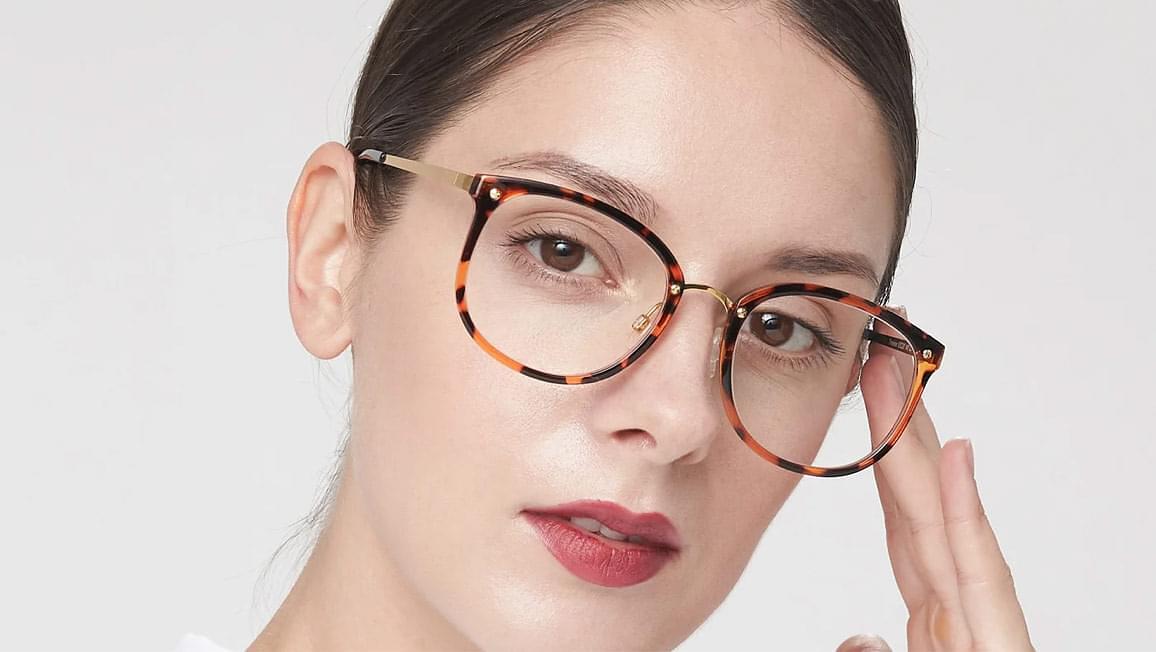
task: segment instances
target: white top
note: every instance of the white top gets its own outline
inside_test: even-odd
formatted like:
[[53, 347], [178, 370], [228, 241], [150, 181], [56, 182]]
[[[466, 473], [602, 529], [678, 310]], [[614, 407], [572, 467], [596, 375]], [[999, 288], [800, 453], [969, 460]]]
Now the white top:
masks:
[[185, 634], [183, 638], [181, 638], [173, 652], [231, 652], [231, 651], [217, 644], [210, 639], [204, 636], [190, 632]]

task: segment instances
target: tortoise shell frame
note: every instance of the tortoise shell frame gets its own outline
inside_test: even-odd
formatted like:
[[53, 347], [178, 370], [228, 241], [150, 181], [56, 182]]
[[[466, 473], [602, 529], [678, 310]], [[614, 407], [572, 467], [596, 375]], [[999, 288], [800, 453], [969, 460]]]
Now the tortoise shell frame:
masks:
[[[475, 212], [464, 243], [456, 273], [455, 298], [460, 317], [468, 334], [485, 352], [504, 365], [522, 374], [550, 383], [576, 385], [593, 383], [613, 376], [627, 368], [650, 348], [669, 324], [685, 291], [692, 289], [707, 291], [720, 301], [726, 309], [728, 323], [718, 351], [724, 409], [728, 419], [741, 440], [761, 457], [786, 470], [815, 477], [836, 477], [856, 473], [876, 463], [895, 445], [912, 417], [929, 378], [940, 366], [945, 346], [894, 311], [866, 299], [835, 288], [809, 283], [790, 283], [765, 286], [747, 292], [736, 301], [711, 286], [686, 282], [681, 267], [667, 246], [647, 227], [625, 212], [586, 193], [549, 183], [517, 177], [488, 174], [469, 174], [371, 149], [357, 152], [356, 161], [370, 161], [449, 182], [469, 193], [475, 202]], [[466, 296], [466, 282], [472, 253], [489, 216], [504, 201], [525, 194], [550, 196], [578, 202], [607, 215], [645, 240], [667, 267], [668, 291], [651, 332], [629, 353], [609, 366], [589, 374], [570, 376], [556, 375], [528, 367], [502, 353], [477, 330], [469, 313]], [[911, 388], [900, 416], [882, 443], [866, 456], [850, 464], [833, 467], [822, 467], [797, 463], [778, 456], [763, 447], [744, 427], [736, 410], [732, 389], [731, 365], [734, 348], [741, 326], [751, 309], [765, 299], [791, 295], [817, 296], [851, 306], [869, 314], [901, 334], [907, 341], [867, 328], [863, 334], [866, 339], [911, 355], [914, 362]], [[657, 306], [635, 323], [649, 325]]]

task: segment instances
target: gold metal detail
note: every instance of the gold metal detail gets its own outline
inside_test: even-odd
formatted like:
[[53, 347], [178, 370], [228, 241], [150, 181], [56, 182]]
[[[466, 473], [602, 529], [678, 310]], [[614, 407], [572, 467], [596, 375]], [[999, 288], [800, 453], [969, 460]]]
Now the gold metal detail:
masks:
[[706, 291], [719, 301], [723, 306], [725, 310], [729, 312], [732, 308], [734, 303], [726, 294], [708, 285], [691, 283], [688, 283], [683, 286], [683, 290], [687, 290], [694, 289]]
[[745, 308], [738, 308], [736, 312], [736, 315], [740, 318], [745, 318], [747, 315], [747, 309]]
[[390, 154], [374, 149], [366, 149], [359, 154], [357, 158], [374, 161], [421, 175], [426, 175], [446, 181], [469, 192], [474, 176], [472, 175], [435, 165]]
[[678, 295], [681, 291], [681, 287], [677, 284], [671, 284], [670, 289], [670, 295]]
[[923, 359], [928, 360], [932, 359], [933, 355], [932, 351], [928, 349], [923, 349], [922, 354]]
[[496, 188], [491, 188], [489, 195], [490, 195], [491, 199], [496, 200], [500, 199], [502, 195], [502, 191], [498, 188], [494, 187]]
[[662, 303], [657, 303], [646, 313], [640, 316], [633, 322], [632, 327], [635, 331], [643, 331], [649, 324], [654, 314], [662, 305]]
[[718, 300], [728, 312], [733, 304], [730, 298], [728, 297], [720, 291], [712, 287], [707, 286], [704, 289]]

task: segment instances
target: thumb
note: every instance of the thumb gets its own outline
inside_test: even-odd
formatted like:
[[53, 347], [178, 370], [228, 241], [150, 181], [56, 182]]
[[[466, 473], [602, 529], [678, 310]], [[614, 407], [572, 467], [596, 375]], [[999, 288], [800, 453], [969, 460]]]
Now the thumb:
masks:
[[886, 642], [878, 636], [866, 634], [860, 634], [847, 639], [837, 648], [836, 652], [892, 652], [892, 650]]

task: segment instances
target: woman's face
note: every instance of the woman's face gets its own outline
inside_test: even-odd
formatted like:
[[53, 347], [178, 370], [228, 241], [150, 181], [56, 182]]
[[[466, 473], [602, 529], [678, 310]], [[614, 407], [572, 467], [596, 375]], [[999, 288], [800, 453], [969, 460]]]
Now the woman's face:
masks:
[[[544, 383], [503, 367], [469, 338], [459, 318], [453, 294], [459, 256], [473, 211], [473, 199], [446, 183], [419, 177], [400, 219], [367, 256], [350, 328], [355, 355], [351, 455], [344, 510], [373, 535], [373, 545], [357, 553], [369, 568], [387, 558], [414, 592], [481, 647], [671, 648], [684, 639], [718, 606], [740, 575], [764, 530], [801, 477], [758, 458], [736, 435], [724, 414], [717, 377], [707, 375], [714, 329], [724, 317], [721, 304], [702, 291], [686, 294], [671, 324], [652, 348], [626, 371], [598, 383], [572, 386]], [[495, 169], [494, 159], [546, 151], [562, 153], [627, 180], [654, 197], [659, 207], [654, 229], [682, 264], [688, 282], [708, 283], [735, 298], [760, 285], [809, 280], [872, 298], [876, 285], [857, 276], [775, 271], [775, 251], [789, 244], [862, 253], [881, 276], [894, 230], [893, 162], [873, 101], [788, 27], [750, 7], [727, 11], [686, 6], [674, 11], [635, 15], [614, 35], [581, 38], [533, 55], [497, 84], [486, 102], [431, 143], [421, 160], [466, 172], [504, 173], [571, 186], [570, 180], [537, 169]], [[554, 558], [522, 511], [584, 499], [613, 501], [637, 513], [662, 512], [677, 528], [682, 548], [656, 575], [643, 582], [615, 589], [578, 578]]]

